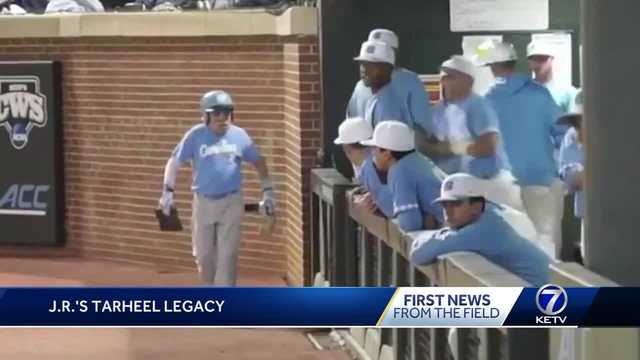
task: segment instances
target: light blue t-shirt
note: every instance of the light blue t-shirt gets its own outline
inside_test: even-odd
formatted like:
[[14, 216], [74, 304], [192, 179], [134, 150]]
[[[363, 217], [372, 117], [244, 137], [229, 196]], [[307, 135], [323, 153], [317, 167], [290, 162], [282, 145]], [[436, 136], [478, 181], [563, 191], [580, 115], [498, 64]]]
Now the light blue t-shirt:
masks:
[[[417, 125], [423, 129], [429, 129], [432, 119], [429, 97], [422, 82], [416, 73], [403, 68], [395, 68], [392, 74], [391, 85], [400, 101], [403, 102], [408, 112], [409, 120], [409, 125], [414, 128]], [[370, 88], [366, 86], [361, 79], [356, 84], [348, 104], [346, 113], [347, 117], [354, 117], [359, 116], [365, 118], [366, 104], [373, 95]]]
[[366, 156], [365, 161], [364, 161], [358, 166], [357, 166], [353, 163], [351, 163], [354, 173], [354, 182], [361, 184], [360, 178], [361, 176], [362, 169], [366, 161], [366, 159], [370, 158], [372, 155], [372, 147], [371, 149], [370, 147], [365, 150], [367, 155]]
[[[500, 138], [500, 133], [497, 115], [487, 100], [474, 93], [460, 101], [450, 102], [443, 99], [434, 109], [434, 127], [432, 132], [440, 141], [459, 142], [475, 142], [479, 137], [488, 133], [497, 133]], [[470, 155], [457, 155], [445, 157], [433, 157], [434, 162], [444, 171], [449, 174], [461, 172], [468, 173], [481, 178], [488, 179], [494, 176], [502, 169], [509, 170], [510, 166], [503, 148], [502, 139], [500, 139], [497, 145], [495, 153], [491, 156], [481, 157], [474, 157]]]
[[455, 252], [473, 252], [483, 256], [489, 260], [529, 282], [534, 286], [540, 286], [549, 282], [549, 257], [534, 243], [533, 239], [525, 238], [522, 232], [513, 225], [525, 214], [488, 202], [484, 212], [477, 221], [457, 230], [449, 228], [445, 228], [438, 231], [427, 232], [414, 240], [410, 254], [411, 263], [422, 265], [426, 265], [436, 260], [439, 255]]
[[373, 155], [366, 159], [362, 166], [358, 180], [360, 184], [370, 193], [377, 206], [380, 210], [387, 218], [391, 218], [393, 214], [393, 204], [391, 194], [387, 182], [383, 182], [374, 164]]
[[560, 85], [554, 82], [552, 82], [545, 85], [548, 90], [556, 103], [560, 109], [563, 114], [569, 112], [573, 105], [578, 91], [576, 88], [570, 85]]
[[520, 74], [515, 74], [505, 78], [497, 78], [496, 83], [489, 91], [486, 96], [498, 115], [499, 125], [506, 154], [510, 163], [513, 175], [522, 186], [549, 186], [557, 176], [557, 168], [554, 158], [554, 148], [559, 147], [566, 128], [557, 125], [556, 120], [561, 113], [547, 89], [533, 81], [527, 76]]
[[404, 231], [414, 231], [423, 229], [425, 215], [432, 215], [442, 224], [443, 218], [442, 206], [432, 203], [440, 194], [441, 183], [446, 175], [434, 164], [427, 158], [421, 154], [414, 152], [405, 156], [394, 164], [389, 171], [389, 187], [393, 201], [393, 220]]
[[578, 140], [578, 134], [575, 128], [570, 128], [566, 133], [560, 148], [559, 160], [560, 164], [559, 172], [569, 192], [574, 193], [574, 213], [576, 217], [583, 218], [584, 214], [584, 197], [583, 190], [578, 190], [573, 187], [577, 174], [584, 168], [584, 154], [583, 147]]
[[181, 163], [192, 161], [192, 191], [202, 195], [209, 195], [213, 196], [227, 194], [233, 192], [240, 191], [242, 184], [241, 164], [243, 160], [256, 163], [261, 157], [260, 153], [245, 130], [233, 125], [229, 126], [225, 134], [221, 136], [216, 134], [204, 124], [199, 124], [190, 129], [173, 151], [172, 155]]
[[371, 96], [367, 101], [365, 106], [364, 119], [371, 124], [372, 128], [375, 128], [378, 123], [389, 120], [397, 120], [411, 126], [410, 118], [407, 109], [389, 83], [388, 83]]

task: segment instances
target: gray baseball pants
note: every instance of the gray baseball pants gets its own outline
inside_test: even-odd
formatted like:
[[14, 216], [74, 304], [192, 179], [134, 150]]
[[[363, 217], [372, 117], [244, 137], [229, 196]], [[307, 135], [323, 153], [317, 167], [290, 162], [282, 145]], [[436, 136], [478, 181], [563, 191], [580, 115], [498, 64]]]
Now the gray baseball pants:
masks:
[[211, 199], [198, 194], [194, 194], [192, 209], [192, 249], [201, 279], [204, 283], [220, 286], [232, 286], [236, 284], [237, 272], [237, 264], [241, 239], [241, 226], [244, 213], [244, 204], [242, 194], [238, 192], [219, 199]]

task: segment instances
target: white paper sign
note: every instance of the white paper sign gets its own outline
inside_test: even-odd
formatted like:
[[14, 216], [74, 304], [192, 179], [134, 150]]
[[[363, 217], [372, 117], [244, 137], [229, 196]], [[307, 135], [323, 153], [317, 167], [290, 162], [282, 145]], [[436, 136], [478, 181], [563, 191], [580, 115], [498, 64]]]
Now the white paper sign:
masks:
[[[476, 69], [473, 91], [480, 95], [484, 95], [494, 83], [495, 79], [489, 67], [487, 66], [477, 66]], [[483, 36], [480, 35], [476, 36], [463, 36], [462, 46], [463, 56], [469, 59], [473, 59], [473, 55], [475, 55], [477, 47], [486, 40], [495, 40], [502, 41], [502, 35]]]
[[567, 33], [547, 33], [543, 34], [532, 34], [532, 41], [539, 42], [543, 42], [549, 45], [554, 50], [553, 75], [553, 81], [559, 84], [566, 86], [572, 85], [572, 43], [571, 34]]
[[450, 26], [452, 32], [491, 31], [536, 30], [547, 30], [549, 23], [549, 0], [450, 0]]

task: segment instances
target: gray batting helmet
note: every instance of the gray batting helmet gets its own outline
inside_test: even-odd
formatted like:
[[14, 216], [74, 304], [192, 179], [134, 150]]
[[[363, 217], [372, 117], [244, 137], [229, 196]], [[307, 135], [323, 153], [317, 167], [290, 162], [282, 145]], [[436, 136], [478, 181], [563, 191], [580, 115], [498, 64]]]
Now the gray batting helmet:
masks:
[[206, 93], [202, 96], [200, 103], [200, 108], [202, 113], [209, 113], [218, 110], [225, 110], [229, 111], [229, 112], [233, 110], [233, 102], [231, 96], [227, 92], [220, 90], [214, 90]]

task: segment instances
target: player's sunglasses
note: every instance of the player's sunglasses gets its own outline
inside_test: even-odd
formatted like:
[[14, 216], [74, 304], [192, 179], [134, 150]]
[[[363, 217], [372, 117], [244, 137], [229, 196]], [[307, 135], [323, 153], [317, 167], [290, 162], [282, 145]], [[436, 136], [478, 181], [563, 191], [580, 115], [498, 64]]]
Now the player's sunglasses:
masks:
[[211, 114], [216, 116], [223, 115], [229, 115], [233, 110], [233, 108], [227, 107], [216, 107], [209, 109], [207, 112]]

